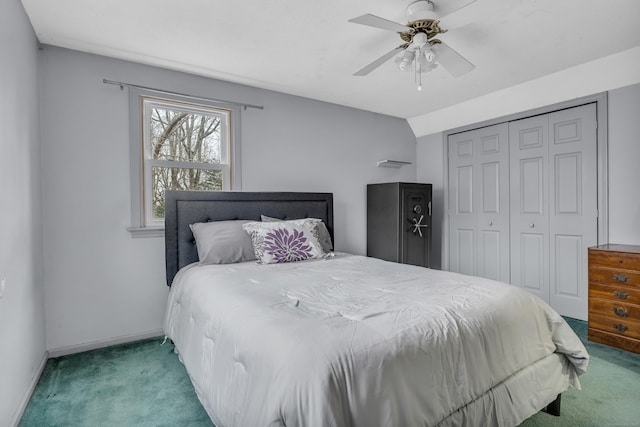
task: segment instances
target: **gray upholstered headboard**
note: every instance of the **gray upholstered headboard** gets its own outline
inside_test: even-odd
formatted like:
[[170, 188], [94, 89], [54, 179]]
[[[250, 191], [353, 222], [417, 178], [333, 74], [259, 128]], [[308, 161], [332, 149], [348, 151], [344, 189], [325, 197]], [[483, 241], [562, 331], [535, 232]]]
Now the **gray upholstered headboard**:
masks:
[[165, 200], [165, 244], [167, 284], [170, 286], [179, 269], [198, 260], [197, 251], [192, 233], [189, 225], [193, 223], [215, 221], [243, 219], [260, 221], [262, 215], [284, 219], [296, 219], [310, 217], [319, 218], [324, 221], [333, 240], [333, 193], [262, 192], [218, 192], [196, 191], [166, 191]]

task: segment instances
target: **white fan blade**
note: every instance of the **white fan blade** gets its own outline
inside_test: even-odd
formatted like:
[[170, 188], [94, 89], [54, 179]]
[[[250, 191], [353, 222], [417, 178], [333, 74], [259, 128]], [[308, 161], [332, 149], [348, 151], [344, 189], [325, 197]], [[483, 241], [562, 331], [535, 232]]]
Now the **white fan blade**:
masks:
[[386, 62], [398, 53], [405, 49], [401, 47], [397, 47], [382, 56], [371, 63], [367, 65], [352, 75], [357, 76], [364, 76], [368, 74]]
[[401, 33], [409, 31], [410, 28], [404, 25], [370, 14], [366, 14], [352, 19], [351, 18], [348, 22], [356, 23], [382, 29], [396, 32]]
[[465, 7], [471, 4], [477, 0], [441, 0], [434, 2], [434, 12], [436, 12], [440, 18], [452, 13]]
[[443, 41], [437, 45], [437, 62], [441, 65], [454, 77], [459, 77], [475, 69], [475, 66]]

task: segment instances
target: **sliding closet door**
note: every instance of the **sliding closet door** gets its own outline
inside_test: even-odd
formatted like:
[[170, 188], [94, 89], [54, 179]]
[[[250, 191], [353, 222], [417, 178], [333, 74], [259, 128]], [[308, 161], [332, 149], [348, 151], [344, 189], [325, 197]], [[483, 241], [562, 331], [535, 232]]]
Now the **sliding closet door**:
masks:
[[548, 116], [546, 115], [509, 122], [510, 146], [511, 150], [510, 161], [511, 182], [510, 190], [511, 234], [511, 284], [524, 288], [548, 302], [549, 298], [549, 263], [548, 250], [549, 246], [548, 189], [548, 171], [547, 167], [548, 151]]
[[588, 247], [597, 245], [597, 199], [596, 108], [594, 103], [585, 106], [559, 111], [549, 115], [549, 136], [550, 198], [549, 202], [550, 214], [550, 303], [561, 314], [571, 317], [586, 320], [588, 312]]
[[509, 181], [509, 157], [508, 124], [500, 124], [449, 136], [449, 156], [450, 270], [463, 273], [509, 282]]

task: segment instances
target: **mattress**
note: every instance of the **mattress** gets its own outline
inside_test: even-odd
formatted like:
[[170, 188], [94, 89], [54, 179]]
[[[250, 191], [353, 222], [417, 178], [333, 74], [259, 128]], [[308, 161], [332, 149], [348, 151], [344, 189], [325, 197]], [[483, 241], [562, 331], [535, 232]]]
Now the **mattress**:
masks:
[[543, 301], [519, 288], [496, 281], [339, 253], [334, 258], [284, 264], [260, 265], [253, 262], [222, 265], [188, 265], [177, 274], [170, 292], [165, 322], [165, 334], [172, 340], [206, 411], [217, 426], [396, 426], [476, 425], [515, 426], [544, 407], [568, 387], [580, 388], [578, 376], [586, 371], [589, 356], [579, 339], [562, 318]]

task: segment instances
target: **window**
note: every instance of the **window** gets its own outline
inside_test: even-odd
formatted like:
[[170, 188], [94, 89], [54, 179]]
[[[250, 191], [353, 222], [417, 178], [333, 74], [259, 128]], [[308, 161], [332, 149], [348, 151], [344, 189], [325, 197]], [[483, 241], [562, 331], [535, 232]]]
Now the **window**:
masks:
[[231, 186], [229, 159], [229, 126], [231, 111], [227, 110], [199, 105], [179, 103], [157, 98], [142, 97], [143, 111], [143, 139], [144, 147], [143, 182], [145, 226], [162, 226], [164, 222], [164, 190], [229, 190]]
[[132, 150], [132, 220], [131, 230], [135, 235], [161, 235], [164, 224], [164, 194], [166, 190], [194, 190], [225, 191], [239, 189], [239, 176], [234, 127], [239, 109], [211, 102], [202, 102], [179, 96], [167, 96], [141, 90], [132, 90]]

